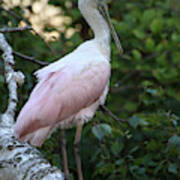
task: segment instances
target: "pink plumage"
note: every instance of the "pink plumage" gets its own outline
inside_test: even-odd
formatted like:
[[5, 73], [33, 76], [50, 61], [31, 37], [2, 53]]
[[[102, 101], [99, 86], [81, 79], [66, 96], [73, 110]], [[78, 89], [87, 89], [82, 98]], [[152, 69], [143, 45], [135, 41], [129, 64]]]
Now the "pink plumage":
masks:
[[[91, 119], [99, 105], [104, 103], [108, 89], [108, 83], [110, 75], [110, 66], [108, 57], [103, 56], [96, 47], [96, 40], [91, 40], [82, 45], [73, 52], [60, 60], [40, 70], [35, 73], [39, 80], [39, 81], [32, 92], [29, 99], [22, 109], [17, 119], [15, 126], [15, 136], [22, 140], [27, 141], [36, 146], [41, 146], [45, 140], [58, 125], [63, 129], [75, 126], [80, 123], [83, 124]], [[94, 57], [89, 55], [94, 54]]]

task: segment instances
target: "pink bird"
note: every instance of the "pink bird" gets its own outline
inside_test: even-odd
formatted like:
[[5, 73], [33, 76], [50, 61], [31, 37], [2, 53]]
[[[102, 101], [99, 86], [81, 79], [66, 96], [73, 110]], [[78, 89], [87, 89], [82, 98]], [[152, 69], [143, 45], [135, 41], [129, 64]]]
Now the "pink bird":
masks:
[[[100, 104], [104, 104], [108, 90], [110, 74], [110, 28], [113, 32], [117, 44], [120, 49], [120, 43], [109, 19], [107, 8], [103, 0], [79, 0], [78, 4], [81, 12], [93, 30], [95, 35], [95, 38], [82, 44], [75, 50], [58, 61], [51, 64], [46, 67], [34, 72], [38, 79], [38, 83], [33, 90], [28, 101], [26, 103], [19, 114], [14, 128], [15, 136], [21, 140], [29, 142], [32, 146], [41, 146], [44, 142], [51, 134], [56, 127], [60, 127], [62, 130], [76, 126], [77, 128], [75, 139], [75, 154], [79, 179], [82, 180], [83, 178], [80, 158], [78, 154], [77, 144], [79, 143], [83, 124], [91, 120]], [[64, 146], [62, 146], [63, 157], [64, 161], [64, 168], [66, 177], [68, 180], [69, 174], [67, 163], [66, 151]], [[65, 136], [63, 132], [61, 136]], [[100, 7], [101, 13], [98, 10]]]

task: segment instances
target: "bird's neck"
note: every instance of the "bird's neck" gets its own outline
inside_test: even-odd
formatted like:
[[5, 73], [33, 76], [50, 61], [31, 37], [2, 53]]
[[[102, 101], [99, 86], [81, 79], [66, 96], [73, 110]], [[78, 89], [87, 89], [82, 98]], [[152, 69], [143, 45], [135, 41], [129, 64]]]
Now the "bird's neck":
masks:
[[86, 20], [90, 26], [93, 30], [95, 36], [95, 40], [100, 48], [103, 54], [105, 54], [109, 59], [110, 55], [110, 33], [109, 28], [106, 22], [103, 17], [96, 8], [89, 6], [85, 4], [84, 5], [79, 7], [80, 10]]

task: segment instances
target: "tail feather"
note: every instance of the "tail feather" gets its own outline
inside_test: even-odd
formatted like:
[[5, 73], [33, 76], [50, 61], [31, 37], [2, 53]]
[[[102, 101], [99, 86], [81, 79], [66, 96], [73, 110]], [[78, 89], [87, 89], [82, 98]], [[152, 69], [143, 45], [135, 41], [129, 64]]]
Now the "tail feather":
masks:
[[19, 136], [16, 132], [15, 130], [15, 136], [21, 140], [22, 141], [28, 142], [29, 143], [34, 146], [39, 147], [41, 147], [44, 142], [48, 137], [51, 133], [52, 131], [52, 127], [50, 126], [47, 127], [39, 129], [36, 131], [32, 133], [30, 133], [20, 137]]

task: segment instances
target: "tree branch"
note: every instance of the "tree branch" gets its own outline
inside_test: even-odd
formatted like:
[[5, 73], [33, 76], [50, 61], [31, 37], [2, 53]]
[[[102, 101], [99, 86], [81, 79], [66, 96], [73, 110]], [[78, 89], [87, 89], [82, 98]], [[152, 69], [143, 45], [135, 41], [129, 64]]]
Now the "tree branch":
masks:
[[30, 25], [30, 24], [25, 18], [18, 15], [18, 14], [11, 10], [8, 10], [2, 7], [0, 7], [0, 10], [2, 10], [8, 13], [8, 15], [10, 15], [17, 19], [21, 21], [24, 21], [29, 27]]
[[34, 29], [30, 26], [27, 26], [23, 27], [8, 27], [2, 28], [0, 29], [0, 33], [4, 33], [15, 32], [20, 32], [28, 30], [32, 30]]
[[26, 60], [37, 64], [43, 66], [45, 66], [51, 63], [41, 61], [33, 57], [28, 56], [18, 52], [14, 51], [13, 50], [13, 55], [17, 56], [18, 57], [22, 58]]
[[121, 119], [117, 116], [109, 109], [104, 105], [101, 105], [100, 108], [104, 111], [115, 120], [121, 125], [121, 123], [127, 123], [127, 121], [123, 119]]
[[42, 40], [50, 50], [55, 57], [57, 54], [54, 49], [50, 46], [48, 42], [44, 40], [44, 38], [40, 35], [42, 34], [40, 34], [34, 29], [33, 28], [33, 32], [42, 39]]
[[7, 109], [5, 113], [3, 114], [2, 123], [11, 126], [13, 123], [12, 119], [14, 119], [14, 116], [18, 100], [17, 95], [17, 83], [21, 85], [24, 81], [24, 75], [20, 72], [15, 72], [13, 69], [13, 65], [15, 64], [13, 55], [12, 54], [12, 49], [6, 41], [3, 35], [3, 34], [0, 33], [0, 49], [4, 52], [2, 56], [4, 60], [5, 73], [6, 83], [8, 84], [9, 94], [9, 101]]

